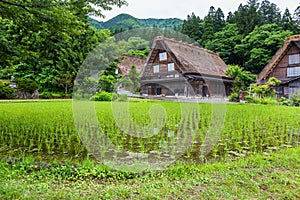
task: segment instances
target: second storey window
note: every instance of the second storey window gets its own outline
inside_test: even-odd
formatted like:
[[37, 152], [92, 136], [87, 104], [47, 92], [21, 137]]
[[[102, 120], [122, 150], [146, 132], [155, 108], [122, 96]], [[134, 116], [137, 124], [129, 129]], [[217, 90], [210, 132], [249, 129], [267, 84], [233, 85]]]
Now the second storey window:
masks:
[[299, 64], [300, 62], [300, 54], [292, 54], [294, 55], [289, 55], [289, 64]]
[[168, 71], [174, 71], [174, 63], [169, 63], [168, 66]]
[[155, 73], [159, 73], [159, 65], [155, 65], [154, 67], [153, 65], [153, 72]]
[[159, 60], [161, 61], [163, 61], [167, 60], [167, 52], [161, 52], [163, 53], [159, 53]]
[[287, 68], [287, 77], [298, 76], [300, 76], [300, 67], [291, 67]]

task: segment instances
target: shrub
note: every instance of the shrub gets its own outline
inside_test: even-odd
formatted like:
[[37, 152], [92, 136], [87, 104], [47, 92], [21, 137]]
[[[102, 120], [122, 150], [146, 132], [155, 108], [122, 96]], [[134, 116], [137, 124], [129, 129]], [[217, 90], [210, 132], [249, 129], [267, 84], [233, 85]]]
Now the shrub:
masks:
[[239, 101], [238, 97], [238, 93], [232, 93], [229, 98], [229, 101], [234, 102], [238, 102]]
[[112, 93], [111, 93], [104, 91], [100, 91], [102, 92], [97, 92], [94, 96], [90, 98], [90, 100], [99, 101], [111, 101], [112, 99]]
[[293, 106], [299, 106], [300, 104], [300, 94], [293, 94], [291, 97], [291, 101]]
[[16, 80], [17, 85], [17, 89], [19, 89], [32, 94], [34, 91], [38, 89], [38, 86], [36, 82], [28, 78], [20, 78]]
[[281, 97], [279, 100], [280, 104], [283, 105], [288, 106], [292, 105], [292, 101], [291, 100], [284, 97]]
[[14, 89], [9, 87], [10, 86], [3, 84], [0, 80], [0, 99], [10, 99], [14, 98]]
[[273, 98], [267, 97], [266, 98], [262, 98], [260, 103], [266, 105], [274, 105], [278, 104], [277, 100]]
[[42, 92], [40, 96], [42, 99], [51, 99], [52, 97], [52, 92]]
[[249, 103], [254, 103], [255, 102], [254, 97], [250, 96], [245, 96], [245, 101], [247, 101]]

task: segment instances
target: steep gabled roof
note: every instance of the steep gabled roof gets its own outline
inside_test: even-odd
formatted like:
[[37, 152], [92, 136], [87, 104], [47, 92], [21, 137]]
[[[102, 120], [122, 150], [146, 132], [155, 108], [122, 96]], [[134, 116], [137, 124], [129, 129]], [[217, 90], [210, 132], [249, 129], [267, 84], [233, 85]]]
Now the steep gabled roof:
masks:
[[218, 54], [203, 48], [190, 44], [161, 36], [157, 36], [154, 40], [151, 51], [147, 59], [146, 64], [153, 63], [156, 55], [154, 52], [156, 52], [159, 50], [163, 50], [167, 51], [176, 62], [178, 64], [182, 74], [199, 74], [215, 76], [227, 77], [225, 73], [227, 66], [224, 61], [220, 58]]
[[295, 36], [288, 37], [285, 41], [283, 45], [275, 54], [272, 58], [271, 60], [261, 72], [257, 77], [257, 82], [261, 82], [262, 80], [267, 78], [268, 76], [277, 65], [282, 59], [286, 54], [287, 50], [288, 51], [291, 44], [293, 41], [300, 49], [300, 35], [293, 35]]

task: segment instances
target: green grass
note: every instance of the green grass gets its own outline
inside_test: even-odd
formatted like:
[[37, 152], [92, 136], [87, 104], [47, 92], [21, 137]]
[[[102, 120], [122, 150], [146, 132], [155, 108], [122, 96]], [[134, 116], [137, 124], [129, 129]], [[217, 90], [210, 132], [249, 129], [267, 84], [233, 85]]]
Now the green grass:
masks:
[[[215, 104], [192, 104], [160, 101], [154, 102], [132, 102], [128, 104], [122, 102], [114, 105], [114, 111], [110, 102], [96, 102], [95, 106], [97, 119], [103, 132], [115, 146], [126, 151], [147, 153], [151, 151], [158, 151], [171, 155], [175, 155], [171, 145], [176, 145], [183, 148], [178, 159], [191, 162], [200, 162], [201, 153], [207, 132], [211, 124], [220, 127], [221, 132], [216, 136], [217, 140], [211, 152], [205, 157], [204, 161], [216, 160], [220, 161], [229, 157], [243, 157], [259, 152], [267, 153], [292, 146], [298, 146], [300, 141], [300, 126], [299, 115], [300, 108], [268, 105], [233, 105], [219, 106]], [[92, 156], [82, 141], [85, 135], [78, 133], [74, 123], [71, 101], [33, 101], [13, 103], [0, 103], [0, 157], [32, 155], [43, 160], [79, 160]], [[88, 122], [90, 113], [88, 109], [79, 114], [79, 122]], [[84, 143], [90, 145], [98, 135], [93, 129], [95, 138], [89, 136]], [[153, 135], [154, 127], [159, 127], [157, 135]], [[104, 149], [95, 149], [96, 153], [103, 153]], [[118, 111], [124, 104], [127, 111]], [[219, 114], [219, 107], [226, 115]], [[86, 110], [85, 104], [78, 109]], [[118, 125], [124, 124], [122, 130]], [[81, 125], [86, 130], [85, 123]], [[142, 133], [148, 137], [142, 138]], [[168, 137], [169, 132], [172, 136]]]
[[[128, 104], [121, 102], [113, 105], [109, 102], [96, 102], [95, 105], [83, 104], [72, 105], [72, 100], [64, 101], [22, 101], [14, 102], [4, 101], [0, 103], [0, 199], [83, 199], [187, 199], [295, 199], [300, 198], [300, 147], [300, 123], [299, 119], [300, 108], [268, 105], [218, 104], [195, 104], [159, 101], [133, 101]], [[175, 145], [187, 145], [177, 158], [177, 163], [160, 171], [144, 171], [132, 172], [116, 170], [102, 164], [103, 160], [96, 156], [89, 150], [89, 146], [96, 144], [96, 153], [105, 153], [103, 146], [92, 142], [97, 141], [99, 130], [94, 128], [93, 120], [98, 122], [103, 133], [115, 146], [128, 152], [140, 152], [144, 153], [159, 152], [169, 155], [177, 155], [171, 147]], [[209, 153], [203, 157], [202, 150], [206, 146], [205, 139], [207, 132], [214, 134], [217, 129], [209, 129], [212, 124], [221, 128], [215, 144]], [[158, 127], [157, 135], [153, 134], [154, 127]], [[79, 134], [76, 130], [89, 130]], [[158, 161], [164, 161], [165, 157], [158, 157]], [[95, 119], [90, 118], [95, 110]], [[80, 122], [76, 129], [76, 119]], [[73, 108], [76, 112], [74, 117]]]
[[24, 162], [15, 162], [13, 165], [3, 161], [0, 162], [0, 199], [300, 199], [300, 148], [292, 148], [268, 155], [257, 154], [231, 162], [222, 162], [202, 165], [190, 164], [170, 166], [163, 171], [144, 174], [129, 174], [125, 172], [120, 172], [110, 171], [106, 166], [94, 166], [91, 161], [86, 161], [83, 165], [77, 166], [75, 170], [70, 166], [59, 166], [39, 169], [35, 168], [34, 159], [30, 158], [26, 158]]

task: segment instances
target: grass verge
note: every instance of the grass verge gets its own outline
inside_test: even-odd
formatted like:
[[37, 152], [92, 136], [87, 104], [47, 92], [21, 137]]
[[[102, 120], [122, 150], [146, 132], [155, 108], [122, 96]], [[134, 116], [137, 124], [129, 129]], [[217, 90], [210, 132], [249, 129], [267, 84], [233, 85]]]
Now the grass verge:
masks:
[[87, 160], [79, 166], [62, 164], [50, 165], [46, 163], [38, 163], [32, 158], [27, 158], [19, 160], [4, 160], [0, 161], [0, 199], [300, 199], [300, 147], [283, 150], [269, 155], [258, 154], [232, 162], [224, 162], [201, 165], [194, 165], [190, 164], [169, 166], [166, 170], [159, 172], [155, 172], [143, 174], [135, 174], [110, 170], [106, 166], [100, 165], [95, 166], [93, 162]]

